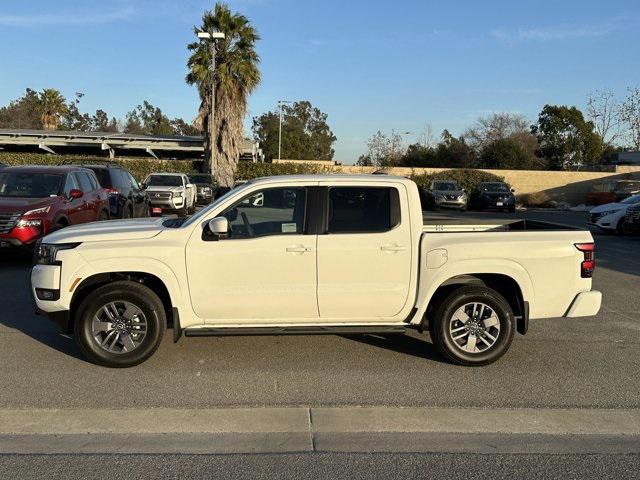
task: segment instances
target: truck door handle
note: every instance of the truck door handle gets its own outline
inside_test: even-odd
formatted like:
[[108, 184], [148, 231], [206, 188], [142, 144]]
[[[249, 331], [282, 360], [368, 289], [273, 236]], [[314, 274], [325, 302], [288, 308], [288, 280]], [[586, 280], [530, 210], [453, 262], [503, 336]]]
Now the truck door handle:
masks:
[[311, 248], [302, 246], [290, 246], [292, 247], [287, 247], [286, 250], [289, 253], [300, 253], [311, 252], [312, 250]]
[[384, 245], [380, 247], [380, 251], [394, 252], [406, 251], [406, 247], [401, 245]]

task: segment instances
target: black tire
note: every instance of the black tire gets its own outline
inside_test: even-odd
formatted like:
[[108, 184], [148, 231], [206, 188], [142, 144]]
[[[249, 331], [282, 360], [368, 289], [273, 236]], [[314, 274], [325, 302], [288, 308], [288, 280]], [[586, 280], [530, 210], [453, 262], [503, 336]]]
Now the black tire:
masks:
[[[465, 286], [456, 289], [447, 295], [436, 308], [433, 317], [429, 319], [429, 328], [432, 341], [443, 356], [452, 363], [465, 366], [480, 366], [493, 363], [506, 353], [512, 341], [515, 329], [515, 320], [513, 312], [509, 304], [503, 296], [495, 290], [482, 286]], [[450, 321], [457, 310], [467, 304], [476, 302], [481, 303], [491, 308], [498, 318], [499, 324], [499, 333], [494, 344], [482, 351], [474, 353], [466, 352], [452, 337], [449, 326]]]
[[[161, 300], [152, 290], [142, 284], [130, 281], [117, 281], [101, 287], [88, 295], [80, 305], [75, 316], [74, 329], [74, 337], [83, 355], [90, 361], [96, 364], [114, 368], [122, 368], [135, 366], [147, 360], [156, 350], [159, 346], [166, 329], [166, 314]], [[138, 346], [129, 352], [119, 353], [113, 353], [100, 346], [92, 332], [92, 323], [94, 317], [107, 303], [125, 301], [133, 304], [142, 311], [147, 322], [146, 334]]]
[[628, 228], [625, 223], [625, 217], [622, 217], [618, 222], [616, 226], [616, 232], [620, 235], [629, 235], [633, 232]]
[[98, 220], [99, 221], [105, 221], [109, 220], [109, 215], [106, 210], [102, 210], [99, 215]]
[[508, 210], [509, 213], [514, 213], [516, 212], [516, 208], [514, 205], [512, 208], [511, 206]]
[[133, 218], [133, 210], [131, 205], [128, 204], [123, 208], [122, 219], [129, 219]]

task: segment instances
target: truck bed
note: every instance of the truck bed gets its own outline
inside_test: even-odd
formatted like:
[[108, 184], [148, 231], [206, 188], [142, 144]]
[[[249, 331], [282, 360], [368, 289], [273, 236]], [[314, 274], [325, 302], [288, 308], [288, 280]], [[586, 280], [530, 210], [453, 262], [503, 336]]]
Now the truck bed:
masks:
[[423, 225], [423, 232], [428, 233], [452, 233], [475, 232], [508, 231], [577, 231], [584, 230], [572, 226], [541, 221], [520, 219], [511, 221], [472, 224], [466, 224], [448, 223]]

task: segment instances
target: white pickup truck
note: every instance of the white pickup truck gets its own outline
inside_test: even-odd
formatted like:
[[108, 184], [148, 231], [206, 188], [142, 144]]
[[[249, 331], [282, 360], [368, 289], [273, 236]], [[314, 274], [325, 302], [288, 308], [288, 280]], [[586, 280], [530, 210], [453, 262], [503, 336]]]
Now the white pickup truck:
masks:
[[160, 215], [164, 213], [176, 213], [183, 215], [194, 213], [197, 199], [197, 188], [194, 184], [190, 183], [189, 177], [185, 174], [177, 173], [151, 173], [143, 183], [148, 193], [152, 214], [156, 215]]
[[82, 351], [92, 362], [111, 367], [128, 367], [142, 362], [156, 351], [167, 328], [172, 327], [175, 342], [182, 336], [347, 333], [402, 333], [408, 329], [427, 330], [436, 346], [447, 360], [464, 365], [485, 365], [507, 352], [515, 331], [526, 333], [530, 318], [592, 316], [600, 310], [601, 292], [591, 290], [595, 248], [590, 232], [559, 225], [518, 220], [496, 225], [424, 226], [418, 189], [410, 179], [381, 175], [275, 176], [254, 180], [237, 187], [191, 218], [139, 219], [95, 223], [62, 229], [45, 237], [36, 250], [30, 282], [37, 309], [59, 323], [65, 333], [73, 333]]

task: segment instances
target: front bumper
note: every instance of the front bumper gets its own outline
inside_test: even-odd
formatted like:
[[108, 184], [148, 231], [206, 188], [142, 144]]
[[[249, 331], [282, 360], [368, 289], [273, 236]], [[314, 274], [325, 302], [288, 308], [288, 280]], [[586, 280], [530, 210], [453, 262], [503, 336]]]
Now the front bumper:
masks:
[[595, 290], [579, 293], [574, 299], [565, 316], [570, 318], [592, 316], [597, 315], [600, 309], [602, 300], [602, 292]]
[[70, 313], [60, 301], [59, 296], [55, 301], [39, 299], [35, 289], [57, 290], [59, 293], [61, 267], [57, 265], [34, 265], [32, 269], [29, 281], [29, 287], [34, 308], [36, 314], [46, 316], [59, 327], [63, 333], [70, 333], [71, 324], [70, 319]]
[[444, 200], [435, 199], [435, 205], [439, 207], [446, 208], [465, 208], [467, 205], [467, 199], [442, 199]]

